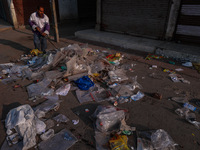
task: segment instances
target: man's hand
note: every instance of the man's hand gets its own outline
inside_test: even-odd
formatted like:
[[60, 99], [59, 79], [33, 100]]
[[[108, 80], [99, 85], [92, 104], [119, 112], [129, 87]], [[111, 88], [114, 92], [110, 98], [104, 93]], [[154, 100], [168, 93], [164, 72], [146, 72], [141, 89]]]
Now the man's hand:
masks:
[[40, 34], [45, 37], [47, 34], [45, 33]]
[[39, 27], [34, 28], [39, 32], [41, 32]]

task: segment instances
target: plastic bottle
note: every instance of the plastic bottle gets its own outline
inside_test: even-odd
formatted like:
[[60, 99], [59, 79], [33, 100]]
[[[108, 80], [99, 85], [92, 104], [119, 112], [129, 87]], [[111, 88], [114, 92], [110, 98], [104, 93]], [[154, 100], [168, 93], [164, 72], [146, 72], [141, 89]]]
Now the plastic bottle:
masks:
[[188, 103], [184, 103], [183, 107], [184, 105], [184, 107], [190, 109], [188, 110], [197, 111], [197, 108], [192, 105]]

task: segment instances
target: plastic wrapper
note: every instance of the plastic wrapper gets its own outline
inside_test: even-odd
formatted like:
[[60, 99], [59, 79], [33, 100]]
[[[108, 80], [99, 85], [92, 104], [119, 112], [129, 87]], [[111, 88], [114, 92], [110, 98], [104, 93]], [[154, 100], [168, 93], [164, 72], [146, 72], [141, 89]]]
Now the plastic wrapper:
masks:
[[182, 117], [186, 116], [186, 115], [189, 111], [189, 109], [185, 108], [180, 108], [182, 109], [179, 108], [174, 111], [178, 114], [178, 115]]
[[182, 82], [188, 84], [190, 84], [190, 81], [184, 79], [181, 75], [175, 74], [169, 74], [170, 77], [173, 82]]
[[143, 93], [140, 91], [138, 91], [136, 95], [132, 95], [131, 98], [132, 100], [137, 101], [141, 99], [145, 96], [144, 93]]
[[49, 100], [58, 101], [59, 100], [59, 96], [55, 94], [56, 95], [48, 95], [43, 98], [45, 98]]
[[128, 137], [125, 135], [119, 135], [117, 134], [109, 140], [111, 150], [123, 150], [121, 149], [126, 150], [130, 150], [127, 144], [128, 141]]
[[126, 75], [124, 70], [122, 69], [118, 69], [114, 71], [109, 71], [108, 74], [110, 78], [110, 81], [113, 82], [119, 82], [123, 81], [128, 80], [128, 77]]
[[103, 89], [105, 88], [98, 87], [98, 84], [95, 84], [95, 86], [91, 88], [87, 91], [79, 90], [80, 89], [76, 90], [76, 94], [77, 98], [81, 104], [82, 103], [93, 101], [100, 102], [104, 101], [109, 100], [110, 96], [112, 95], [110, 91]]
[[60, 114], [58, 115], [52, 119], [59, 123], [65, 123], [70, 120], [65, 116], [66, 115]]
[[22, 77], [25, 78], [29, 79], [30, 81], [32, 77], [32, 72], [30, 68], [24, 68], [21, 73], [22, 73]]
[[200, 122], [198, 122], [196, 121], [196, 117], [195, 113], [187, 113], [185, 116], [185, 118], [188, 122], [192, 124], [198, 129], [200, 129]]
[[37, 96], [41, 96], [41, 93], [48, 91], [48, 86], [51, 82], [53, 80], [47, 79], [43, 79], [41, 82], [34, 84], [29, 85], [27, 88], [28, 93], [29, 97], [29, 98]]
[[0, 66], [1, 70], [6, 69], [8, 69], [15, 65], [14, 63], [3, 63], [5, 64], [0, 64]]
[[96, 127], [99, 131], [104, 132], [106, 132], [114, 130], [119, 129], [121, 122], [125, 117], [125, 115], [124, 110], [117, 110], [115, 107], [111, 106], [108, 107], [98, 106], [93, 116], [96, 116], [97, 120], [96, 118]]
[[22, 70], [26, 68], [28, 68], [28, 66], [24, 66], [14, 65], [10, 70], [11, 75], [12, 74], [15, 74], [16, 76], [21, 77], [22, 75]]
[[70, 84], [66, 84], [68, 85], [65, 85], [56, 90], [56, 95], [66, 96], [68, 93], [70, 89], [71, 85]]
[[179, 103], [184, 103], [182, 104], [187, 103], [188, 103], [188, 98], [186, 97], [172, 97], [171, 100], [172, 100]]
[[49, 96], [54, 95], [54, 89], [49, 89], [48, 87], [47, 91], [42, 92], [41, 95], [45, 96]]
[[158, 150], [162, 150], [166, 149], [170, 150], [174, 150], [176, 149], [175, 146], [176, 144], [168, 134], [164, 130], [160, 129], [156, 131], [157, 132], [152, 133], [151, 137], [151, 141], [153, 145], [154, 149]]
[[137, 145], [137, 150], [173, 150], [177, 149], [174, 147], [177, 145], [167, 133], [167, 132], [162, 129], [157, 129], [159, 130], [150, 131], [146, 131], [138, 132]]
[[66, 150], [68, 149], [78, 141], [74, 135], [69, 131], [65, 129], [62, 130], [58, 133], [53, 136], [53, 137], [38, 144], [38, 148], [41, 150]]
[[99, 150], [106, 150], [109, 148], [104, 145], [108, 145], [106, 144], [108, 143], [110, 138], [110, 134], [108, 133], [104, 133], [96, 131], [95, 132], [96, 149]]
[[54, 130], [53, 129], [49, 129], [49, 130], [42, 134], [40, 137], [43, 141], [47, 140], [54, 136]]
[[46, 101], [42, 103], [34, 108], [35, 112], [40, 111], [44, 111], [42, 112], [46, 113], [52, 110], [57, 110], [58, 107], [59, 109], [60, 103], [62, 101], [54, 100], [46, 100]]
[[51, 70], [53, 71], [49, 71], [45, 72], [45, 77], [48, 79], [53, 80], [59, 78], [61, 78], [63, 76], [63, 72], [61, 72], [57, 70]]
[[54, 58], [54, 56], [51, 52], [48, 57], [47, 64], [48, 65], [52, 63]]
[[129, 96], [133, 94], [133, 92], [136, 88], [141, 89], [142, 89], [142, 87], [137, 81], [137, 76], [136, 76], [132, 78], [133, 82], [132, 84], [123, 85], [117, 84], [114, 88], [115, 91], [122, 96]]
[[37, 134], [41, 134], [45, 132], [46, 126], [46, 124], [42, 121], [38, 119], [36, 119], [36, 128]]
[[78, 89], [77, 91], [76, 89], [76, 94], [77, 98], [81, 104], [82, 103], [92, 101], [93, 101], [92, 97], [91, 96], [91, 91], [83, 91]]
[[5, 79], [3, 79], [0, 81], [4, 84], [8, 84], [16, 81], [20, 79], [20, 78], [14, 75], [12, 75], [12, 76]]

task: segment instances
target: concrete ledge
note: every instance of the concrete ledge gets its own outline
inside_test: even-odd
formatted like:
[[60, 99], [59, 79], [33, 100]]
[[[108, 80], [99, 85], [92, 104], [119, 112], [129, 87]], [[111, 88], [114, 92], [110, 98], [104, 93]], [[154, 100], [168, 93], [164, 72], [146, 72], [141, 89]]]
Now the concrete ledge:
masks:
[[137, 37], [126, 35], [114, 33], [99, 31], [92, 29], [87, 29], [89, 30], [84, 30], [75, 32], [75, 36], [79, 38], [94, 41], [101, 42], [114, 45], [119, 46], [123, 48], [136, 50], [138, 51], [142, 51], [150, 53], [153, 53], [173, 58], [189, 60], [195, 62], [200, 62], [200, 47], [196, 46], [192, 46], [174, 43], [172, 42], [163, 41], [150, 39], [139, 37]]

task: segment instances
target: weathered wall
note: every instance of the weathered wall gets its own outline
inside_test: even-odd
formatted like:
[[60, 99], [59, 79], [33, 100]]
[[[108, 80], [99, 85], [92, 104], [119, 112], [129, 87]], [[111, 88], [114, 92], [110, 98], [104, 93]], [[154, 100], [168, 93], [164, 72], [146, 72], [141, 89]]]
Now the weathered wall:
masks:
[[58, 0], [59, 12], [61, 22], [62, 20], [71, 19], [77, 19], [78, 17], [78, 11], [77, 0]]
[[41, 0], [43, 1], [39, 0], [15, 0], [13, 1], [14, 3], [16, 13], [19, 26], [26, 25], [28, 24], [28, 21], [31, 14], [32, 13], [36, 11], [37, 11], [37, 7], [38, 5], [42, 5], [44, 7], [45, 11], [45, 13], [50, 19], [51, 21], [51, 13], [49, 0]]

